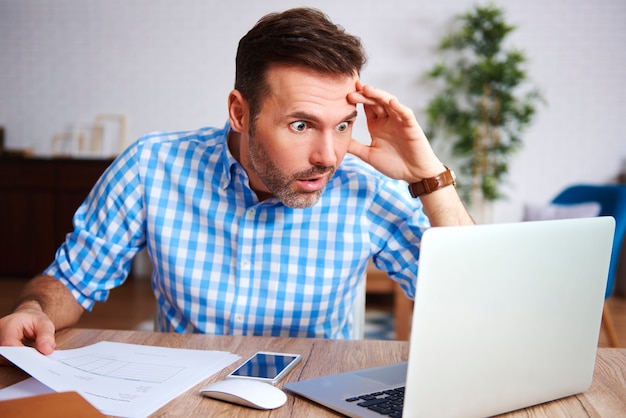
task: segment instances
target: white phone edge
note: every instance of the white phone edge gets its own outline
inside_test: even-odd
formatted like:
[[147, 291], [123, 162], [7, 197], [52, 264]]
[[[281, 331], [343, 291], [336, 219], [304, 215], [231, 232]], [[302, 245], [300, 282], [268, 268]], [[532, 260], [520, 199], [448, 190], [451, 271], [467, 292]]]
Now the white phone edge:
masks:
[[[260, 381], [275, 385], [283, 379], [295, 366], [299, 364], [302, 358], [301, 354], [279, 352], [261, 351], [257, 351], [226, 376], [226, 379], [247, 379]], [[235, 372], [243, 367], [256, 356], [262, 354], [272, 355], [294, 357], [292, 361], [277, 375], [271, 378], [256, 377], [252, 376], [234, 375]]]

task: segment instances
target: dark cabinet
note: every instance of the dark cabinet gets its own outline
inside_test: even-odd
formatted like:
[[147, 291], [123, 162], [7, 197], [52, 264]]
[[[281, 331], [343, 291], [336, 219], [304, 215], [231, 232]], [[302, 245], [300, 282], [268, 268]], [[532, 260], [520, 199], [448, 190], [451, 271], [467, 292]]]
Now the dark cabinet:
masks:
[[111, 162], [110, 160], [35, 159], [0, 159], [0, 277], [31, 277], [41, 272], [52, 260], [56, 250], [72, 227], [72, 216], [91, 188]]

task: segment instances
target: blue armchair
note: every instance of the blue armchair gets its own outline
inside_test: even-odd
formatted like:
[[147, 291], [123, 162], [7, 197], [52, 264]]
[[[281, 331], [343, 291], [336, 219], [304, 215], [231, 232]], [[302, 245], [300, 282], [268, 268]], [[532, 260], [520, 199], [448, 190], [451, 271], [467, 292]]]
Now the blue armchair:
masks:
[[[626, 185], [594, 185], [580, 184], [570, 186], [564, 190], [553, 199], [552, 203], [561, 205], [570, 204], [577, 204], [587, 202], [598, 202], [601, 207], [599, 216], [612, 216], [615, 220], [615, 233], [609, 269], [609, 274], [605, 296], [606, 300], [613, 294], [617, 273], [620, 254], [626, 233]], [[612, 319], [606, 303], [605, 303], [603, 315], [603, 323], [612, 346], [618, 346], [618, 341]]]

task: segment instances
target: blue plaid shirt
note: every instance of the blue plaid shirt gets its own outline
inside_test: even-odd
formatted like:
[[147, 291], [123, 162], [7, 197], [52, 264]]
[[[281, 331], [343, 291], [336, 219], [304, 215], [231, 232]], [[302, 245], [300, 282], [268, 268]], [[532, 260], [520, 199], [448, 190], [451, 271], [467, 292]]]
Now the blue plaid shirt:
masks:
[[74, 228], [57, 252], [55, 260], [44, 273], [60, 279], [84, 308], [90, 310], [95, 302], [107, 300], [109, 290], [124, 282], [135, 254], [146, 245], [154, 267], [152, 283], [160, 309], [157, 320], [162, 330], [221, 334], [305, 337], [349, 338], [352, 319], [351, 310], [370, 258], [399, 282], [409, 297], [414, 296], [420, 238], [428, 223], [419, 201], [410, 197], [405, 184], [389, 179], [355, 157], [347, 155], [315, 206], [304, 209], [291, 209], [273, 197], [260, 203], [249, 186], [246, 172], [229, 152], [226, 141], [229, 128], [227, 124], [224, 129], [204, 128], [193, 132], [152, 134], [141, 138], [121, 154], [104, 173], [74, 216]]

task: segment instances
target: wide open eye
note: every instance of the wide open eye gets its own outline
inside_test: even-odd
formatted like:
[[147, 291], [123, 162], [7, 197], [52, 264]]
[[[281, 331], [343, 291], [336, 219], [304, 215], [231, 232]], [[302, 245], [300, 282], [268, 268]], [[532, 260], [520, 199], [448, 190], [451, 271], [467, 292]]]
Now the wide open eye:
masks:
[[336, 130], [339, 132], [343, 132], [347, 131], [350, 125], [350, 122], [346, 122], [348, 121], [344, 122], [343, 122], [338, 125], [337, 124]]
[[308, 126], [306, 122], [302, 121], [295, 121], [297, 122], [292, 122], [290, 125], [293, 130], [297, 132], [304, 132]]

